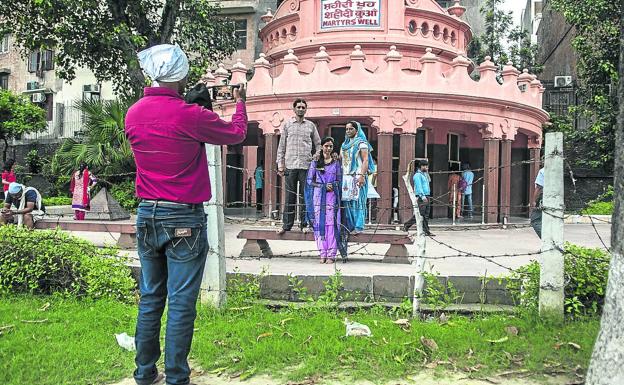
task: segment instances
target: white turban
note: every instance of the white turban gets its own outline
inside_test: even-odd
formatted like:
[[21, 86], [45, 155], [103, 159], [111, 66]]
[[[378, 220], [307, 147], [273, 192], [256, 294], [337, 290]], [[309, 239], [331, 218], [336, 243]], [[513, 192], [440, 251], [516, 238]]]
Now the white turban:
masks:
[[23, 188], [23, 185], [20, 184], [15, 182], [13, 182], [9, 184], [8, 194], [16, 194], [20, 192]]
[[189, 71], [189, 64], [187, 56], [178, 45], [160, 44], [149, 48], [138, 53], [138, 57], [140, 65], [143, 70], [153, 81], [154, 85], [158, 86], [158, 82], [176, 82], [185, 78]]

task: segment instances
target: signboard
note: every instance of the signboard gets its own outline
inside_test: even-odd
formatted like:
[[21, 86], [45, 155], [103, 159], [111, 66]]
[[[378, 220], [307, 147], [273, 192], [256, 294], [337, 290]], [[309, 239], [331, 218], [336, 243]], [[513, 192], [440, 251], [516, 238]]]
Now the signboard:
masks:
[[381, 27], [381, 0], [370, 0], [366, 1], [352, 0], [321, 0], [321, 30], [346, 29], [377, 29]]

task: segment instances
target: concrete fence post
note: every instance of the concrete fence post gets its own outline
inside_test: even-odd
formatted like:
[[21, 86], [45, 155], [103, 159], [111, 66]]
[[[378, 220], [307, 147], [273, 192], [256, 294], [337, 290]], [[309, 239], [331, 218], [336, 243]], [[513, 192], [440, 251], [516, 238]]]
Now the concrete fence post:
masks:
[[212, 189], [212, 198], [204, 207], [207, 217], [207, 226], [209, 249], [207, 257], [200, 291], [202, 304], [207, 304], [218, 308], [224, 306], [226, 301], [226, 275], [225, 252], [224, 220], [223, 205], [222, 164], [221, 147], [207, 144], [206, 149], [210, 182]]
[[563, 171], [563, 132], [546, 133], [545, 145], [544, 184], [542, 204], [542, 242], [540, 260], [540, 273], [539, 312], [541, 317], [562, 321], [564, 316], [564, 259], [562, 250], [564, 245], [564, 194]]

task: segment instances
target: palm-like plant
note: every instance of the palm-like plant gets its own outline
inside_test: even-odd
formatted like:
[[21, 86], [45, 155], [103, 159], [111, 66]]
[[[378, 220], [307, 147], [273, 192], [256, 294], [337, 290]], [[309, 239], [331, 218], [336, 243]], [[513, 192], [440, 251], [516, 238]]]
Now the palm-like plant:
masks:
[[75, 102], [75, 106], [83, 113], [84, 136], [82, 140], [66, 139], [54, 155], [51, 166], [53, 173], [67, 175], [77, 168], [81, 162], [85, 162], [95, 174], [108, 176], [117, 175], [122, 177], [113, 179], [128, 179], [136, 169], [133, 155], [124, 131], [124, 121], [129, 105], [121, 101], [104, 101], [83, 100]]

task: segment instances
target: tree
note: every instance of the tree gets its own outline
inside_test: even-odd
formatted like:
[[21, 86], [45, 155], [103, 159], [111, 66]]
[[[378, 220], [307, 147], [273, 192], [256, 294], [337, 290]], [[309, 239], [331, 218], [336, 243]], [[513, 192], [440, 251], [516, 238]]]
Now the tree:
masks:
[[8, 141], [19, 137], [24, 134], [43, 131], [47, 129], [47, 124], [45, 110], [34, 104], [25, 96], [15, 94], [8, 90], [0, 89], [0, 138], [4, 143], [2, 158], [3, 162], [6, 161], [8, 146]]
[[576, 32], [572, 44], [578, 56], [577, 67], [578, 83], [577, 94], [581, 103], [571, 111], [587, 121], [587, 130], [568, 130], [566, 139], [569, 146], [583, 149], [583, 156], [576, 159], [575, 163], [595, 168], [602, 168], [608, 172], [613, 169], [614, 155], [615, 129], [617, 117], [618, 103], [615, 90], [618, 83], [618, 66], [621, 41], [619, 27], [623, 7], [621, 1], [591, 0], [552, 0], [553, 8], [562, 13], [568, 23], [574, 27]]
[[537, 45], [531, 43], [529, 32], [519, 27], [513, 28], [512, 13], [503, 11], [500, 7], [504, 0], [485, 0], [479, 11], [484, 15], [485, 32], [478, 36], [473, 37], [468, 48], [468, 56], [478, 63], [482, 63], [487, 55], [501, 70], [504, 65], [511, 61], [513, 65], [520, 69], [526, 69], [535, 74], [541, 72], [541, 66], [537, 65]]
[[[624, 383], [624, 366], [621, 361], [624, 356], [624, 324], [621, 317], [624, 312], [624, 151], [621, 150], [624, 146], [624, 45], [620, 43], [619, 54], [620, 58], [619, 67], [619, 78], [618, 97], [620, 101], [619, 106], [619, 116], [615, 136], [615, 148], [621, 149], [615, 153], [615, 174], [614, 183], [615, 189], [614, 198], [615, 208], [612, 218], [611, 252], [612, 256], [600, 330], [594, 347], [586, 381], [586, 385], [618, 385]], [[624, 40], [624, 18], [620, 18], [620, 37]]]
[[218, 15], [219, 8], [217, 2], [205, 0], [3, 0], [0, 4], [0, 37], [4, 33], [12, 33], [24, 56], [33, 50], [54, 49], [57, 76], [69, 81], [75, 78], [76, 67], [86, 67], [93, 72], [98, 81], [112, 80], [116, 94], [128, 97], [140, 96], [145, 80], [136, 56], [138, 51], [161, 43], [178, 43], [189, 55], [191, 69], [189, 84], [193, 84], [211, 63], [229, 56], [235, 50], [237, 40], [234, 34], [234, 24]]
[[83, 113], [85, 130], [83, 138], [79, 141], [70, 138], [65, 140], [54, 155], [51, 165], [52, 173], [58, 175], [69, 175], [76, 170], [81, 162], [85, 162], [96, 175], [111, 175], [116, 174], [121, 175], [120, 179], [129, 179], [122, 176], [132, 176], [136, 168], [132, 152], [124, 131], [126, 114], [129, 107], [127, 103], [119, 101], [99, 101], [84, 100], [76, 102], [76, 107]]

